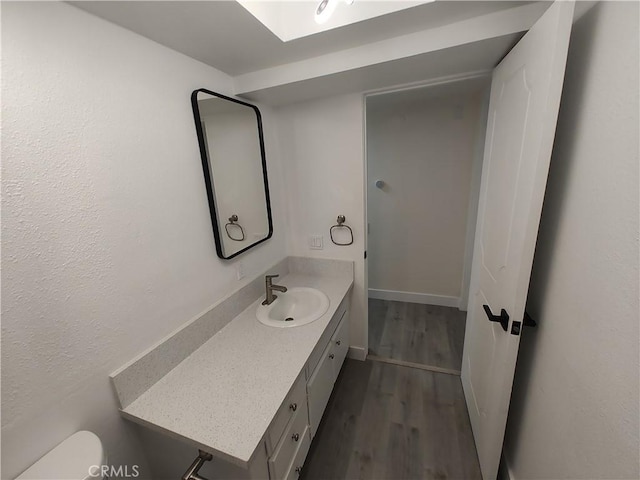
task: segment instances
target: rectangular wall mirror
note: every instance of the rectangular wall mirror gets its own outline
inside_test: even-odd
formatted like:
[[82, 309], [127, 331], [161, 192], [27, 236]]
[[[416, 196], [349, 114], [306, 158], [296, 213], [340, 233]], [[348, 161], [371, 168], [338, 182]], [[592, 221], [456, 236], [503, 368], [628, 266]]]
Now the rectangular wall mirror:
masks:
[[266, 161], [260, 110], [256, 106], [204, 89], [198, 89], [192, 93], [191, 99], [196, 127], [217, 253], [220, 258], [231, 259], [270, 238], [273, 231], [266, 166]]

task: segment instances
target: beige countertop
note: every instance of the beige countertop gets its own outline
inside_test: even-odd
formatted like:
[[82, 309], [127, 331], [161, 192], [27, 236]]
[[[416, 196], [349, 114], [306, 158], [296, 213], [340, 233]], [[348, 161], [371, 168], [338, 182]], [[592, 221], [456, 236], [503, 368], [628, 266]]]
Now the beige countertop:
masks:
[[282, 403], [301, 372], [342, 300], [348, 293], [353, 283], [352, 277], [336, 277], [310, 276], [291, 272], [277, 283], [289, 287], [312, 287], [323, 291], [330, 299], [329, 309], [321, 318], [307, 325], [288, 328], [279, 328], [262, 325], [256, 318], [255, 311], [262, 298], [257, 299], [234, 319], [122, 411], [125, 417], [137, 423], [188, 442], [232, 463], [246, 467]]

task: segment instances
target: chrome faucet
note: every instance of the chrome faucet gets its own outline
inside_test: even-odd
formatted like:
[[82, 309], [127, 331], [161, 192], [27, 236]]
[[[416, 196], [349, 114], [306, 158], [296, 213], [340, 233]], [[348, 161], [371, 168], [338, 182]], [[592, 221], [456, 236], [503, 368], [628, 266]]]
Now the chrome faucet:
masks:
[[287, 291], [287, 287], [272, 284], [272, 279], [280, 276], [276, 274], [274, 275], [266, 275], [265, 279], [266, 297], [262, 304], [263, 305], [270, 305], [278, 297], [272, 292], [275, 290], [283, 293]]

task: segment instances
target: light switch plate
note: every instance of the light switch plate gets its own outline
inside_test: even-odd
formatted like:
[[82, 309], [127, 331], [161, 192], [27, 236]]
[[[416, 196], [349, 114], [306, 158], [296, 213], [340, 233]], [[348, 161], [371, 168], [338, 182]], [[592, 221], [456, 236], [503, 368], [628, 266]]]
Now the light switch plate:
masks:
[[311, 249], [315, 249], [319, 250], [323, 249], [323, 236], [321, 235], [310, 235], [309, 238], [309, 248]]

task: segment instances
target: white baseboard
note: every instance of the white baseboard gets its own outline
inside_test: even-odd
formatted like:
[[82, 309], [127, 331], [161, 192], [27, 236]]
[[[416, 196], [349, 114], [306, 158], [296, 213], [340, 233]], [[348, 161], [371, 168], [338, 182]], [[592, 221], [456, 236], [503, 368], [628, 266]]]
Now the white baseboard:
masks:
[[461, 298], [457, 297], [418, 293], [376, 289], [368, 289], [368, 297], [374, 299], [397, 301], [434, 305], [459, 308]]
[[367, 356], [367, 352], [365, 348], [361, 347], [354, 346], [350, 346], [349, 349], [348, 354], [348, 358], [355, 359], [361, 361], [365, 361]]

